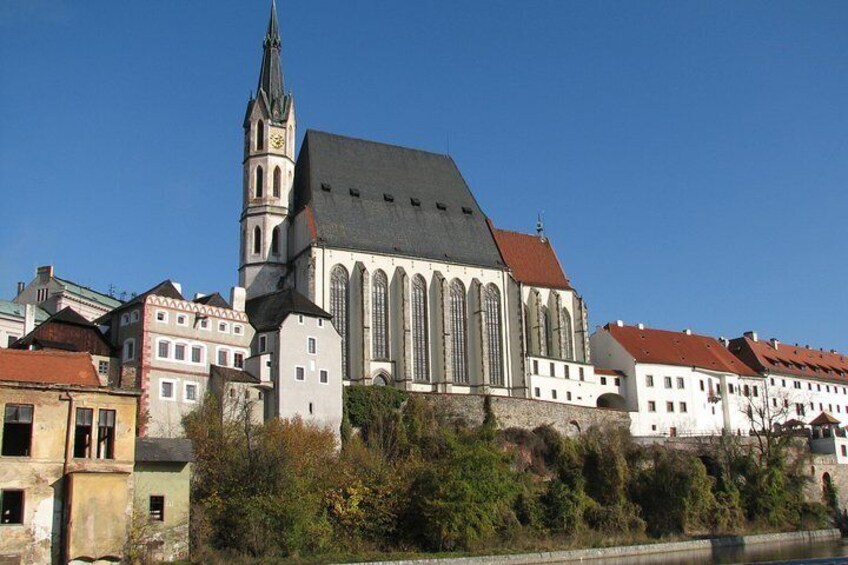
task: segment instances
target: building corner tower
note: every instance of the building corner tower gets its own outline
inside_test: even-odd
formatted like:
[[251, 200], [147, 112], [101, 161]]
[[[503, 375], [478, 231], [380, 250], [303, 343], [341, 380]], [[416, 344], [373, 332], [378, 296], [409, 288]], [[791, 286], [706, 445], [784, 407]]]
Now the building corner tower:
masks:
[[272, 0], [270, 17], [263, 45], [263, 55], [256, 95], [249, 100], [244, 121], [243, 202], [240, 224], [239, 286], [246, 288], [247, 297], [251, 298], [277, 289], [287, 267], [287, 239], [295, 162], [294, 151], [296, 128], [293, 96], [285, 93], [281, 59], [281, 42], [275, 4]]

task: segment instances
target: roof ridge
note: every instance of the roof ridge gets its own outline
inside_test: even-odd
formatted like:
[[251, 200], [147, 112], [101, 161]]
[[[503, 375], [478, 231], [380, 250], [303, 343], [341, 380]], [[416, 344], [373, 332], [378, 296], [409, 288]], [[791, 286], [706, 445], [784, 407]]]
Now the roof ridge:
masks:
[[423, 153], [453, 160], [451, 156], [447, 154], [434, 152], [429, 150], [383, 142], [352, 136], [340, 134], [314, 129], [307, 129], [306, 134], [313, 133], [366, 143], [376, 145], [418, 153]]
[[89, 286], [84, 285], [64, 278], [58, 277], [54, 275], [53, 279], [63, 284], [70, 284], [76, 286], [80, 288], [102, 296], [122, 303], [120, 299], [116, 297], [95, 289]]

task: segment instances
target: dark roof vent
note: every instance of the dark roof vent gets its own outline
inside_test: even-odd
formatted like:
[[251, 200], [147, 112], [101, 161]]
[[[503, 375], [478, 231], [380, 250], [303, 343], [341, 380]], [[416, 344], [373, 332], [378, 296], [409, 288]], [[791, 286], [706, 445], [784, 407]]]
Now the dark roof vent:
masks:
[[446, 204], [439, 202], [437, 202], [436, 205], [437, 209], [443, 211], [447, 210], [447, 208]]
[[421, 203], [420, 199], [416, 198], [412, 198], [410, 199], [412, 206], [420, 207]]
[[322, 183], [321, 185], [321, 189], [326, 192], [330, 192], [332, 189], [331, 185], [328, 183]]
[[353, 197], [359, 198], [360, 196], [360, 190], [355, 188], [350, 188], [349, 191], [350, 195]]
[[383, 193], [384, 201], [389, 202], [394, 202], [394, 197], [393, 195], [388, 193]]
[[463, 214], [470, 215], [472, 214], [472, 210], [470, 207], [464, 206], [463, 205], [462, 210]]

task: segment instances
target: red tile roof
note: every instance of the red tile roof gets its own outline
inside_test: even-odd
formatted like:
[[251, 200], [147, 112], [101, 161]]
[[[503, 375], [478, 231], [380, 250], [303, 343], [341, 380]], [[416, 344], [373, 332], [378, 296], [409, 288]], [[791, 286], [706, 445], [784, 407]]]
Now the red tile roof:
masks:
[[686, 366], [755, 377], [757, 373], [733, 355], [715, 339], [711, 337], [677, 331], [672, 331], [608, 324], [603, 328], [639, 363], [647, 363]]
[[514, 278], [523, 284], [548, 288], [572, 290], [570, 283], [548, 239], [543, 240], [538, 236], [493, 228], [490, 221], [492, 233], [504, 261], [511, 270]]
[[775, 372], [842, 382], [848, 381], [848, 356], [842, 353], [826, 351], [777, 342], [776, 348], [770, 341], [759, 340], [755, 342], [750, 337], [742, 337], [731, 340], [729, 350], [758, 373]]
[[100, 387], [100, 383], [91, 359], [88, 353], [48, 351], [35, 351], [0, 349], [0, 381]]
[[598, 375], [604, 375], [618, 377], [626, 377], [626, 374], [620, 371], [604, 368], [599, 367], [595, 367], [594, 372]]

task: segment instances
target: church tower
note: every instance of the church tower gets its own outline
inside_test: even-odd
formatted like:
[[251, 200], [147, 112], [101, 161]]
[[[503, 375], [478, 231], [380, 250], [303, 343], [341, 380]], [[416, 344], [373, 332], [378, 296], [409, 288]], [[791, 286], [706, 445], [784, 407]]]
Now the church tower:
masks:
[[263, 47], [263, 55], [256, 95], [249, 100], [244, 122], [243, 207], [240, 222], [240, 243], [239, 286], [246, 288], [248, 298], [275, 290], [286, 269], [289, 214], [292, 204], [292, 191], [295, 161], [294, 151], [296, 128], [293, 96], [285, 93], [281, 61], [281, 42], [275, 4], [272, 0], [271, 12]]

